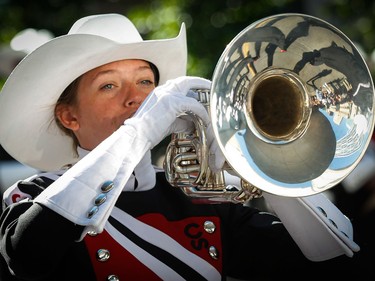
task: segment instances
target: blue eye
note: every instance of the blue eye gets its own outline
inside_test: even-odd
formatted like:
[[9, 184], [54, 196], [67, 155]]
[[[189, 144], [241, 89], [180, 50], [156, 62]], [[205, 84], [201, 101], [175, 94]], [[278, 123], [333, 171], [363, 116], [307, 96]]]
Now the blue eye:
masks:
[[102, 85], [101, 89], [108, 90], [115, 88], [114, 87], [114, 85], [112, 84], [107, 84], [103, 86]]
[[142, 80], [140, 83], [143, 85], [152, 85], [155, 83], [153, 81], [149, 80]]

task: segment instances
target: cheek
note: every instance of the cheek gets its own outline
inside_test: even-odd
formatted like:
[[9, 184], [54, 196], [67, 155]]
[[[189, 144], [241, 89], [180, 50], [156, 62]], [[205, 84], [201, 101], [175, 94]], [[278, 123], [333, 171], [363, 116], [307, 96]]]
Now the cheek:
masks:
[[124, 121], [122, 115], [123, 117], [123, 111], [120, 111], [118, 106], [114, 105], [106, 106], [103, 105], [98, 108], [95, 110], [90, 111], [92, 112], [88, 112], [87, 119], [86, 121], [90, 123], [93, 128], [97, 128], [104, 132], [112, 132], [118, 128]]
[[86, 130], [90, 128], [94, 129], [95, 128], [99, 126], [103, 126], [100, 124], [102, 123], [108, 118], [103, 114], [105, 114], [105, 110], [103, 110], [103, 108], [99, 106], [93, 106], [92, 104], [86, 103], [80, 109], [77, 115], [78, 122], [80, 125], [80, 127]]
[[111, 135], [118, 127], [117, 122], [113, 116], [109, 116], [106, 112], [90, 112], [85, 115], [81, 120], [81, 127], [80, 134], [86, 138], [84, 139], [90, 139], [90, 142], [95, 143], [95, 142], [99, 143]]
[[[79, 112], [80, 125], [85, 127], [87, 131], [88, 130], [99, 130], [103, 133], [108, 134], [118, 129], [123, 123], [134, 111], [134, 109], [130, 109], [123, 106], [122, 100], [115, 98], [111, 99], [98, 99], [94, 101], [87, 100], [84, 102], [80, 103], [81, 105]], [[145, 93], [145, 97], [147, 96]], [[100, 134], [99, 132], [96, 133]]]

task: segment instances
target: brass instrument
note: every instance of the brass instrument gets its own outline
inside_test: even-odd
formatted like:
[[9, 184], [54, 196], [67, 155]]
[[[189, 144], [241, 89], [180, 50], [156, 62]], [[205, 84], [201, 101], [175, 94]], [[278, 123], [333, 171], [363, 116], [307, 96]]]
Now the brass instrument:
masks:
[[[223, 52], [214, 70], [211, 89], [196, 90], [197, 99], [205, 105], [210, 115], [215, 136], [226, 160], [223, 170], [215, 173], [209, 170], [208, 147], [205, 129], [200, 119], [188, 112], [197, 128], [194, 134], [173, 134], [165, 156], [165, 168], [168, 181], [173, 185], [183, 189], [186, 194], [196, 199], [211, 202], [243, 202], [262, 195], [262, 191], [282, 196], [301, 197], [323, 192], [341, 182], [356, 166], [363, 156], [372, 136], [374, 124], [374, 87], [371, 75], [365, 62], [355, 45], [338, 29], [325, 21], [308, 15], [291, 13], [271, 16], [260, 20], [248, 26], [233, 39]], [[235, 175], [241, 178], [239, 186], [226, 183], [227, 175]]]

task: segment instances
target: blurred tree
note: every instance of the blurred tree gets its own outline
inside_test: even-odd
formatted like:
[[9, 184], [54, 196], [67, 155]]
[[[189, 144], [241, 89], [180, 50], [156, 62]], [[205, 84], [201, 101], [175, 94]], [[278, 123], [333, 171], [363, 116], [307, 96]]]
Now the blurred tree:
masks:
[[375, 20], [374, 16], [375, 10], [375, 1], [371, 0], [320, 0], [316, 2], [313, 0], [309, 0], [305, 2], [308, 3], [307, 7], [308, 11], [312, 12], [315, 16], [321, 17], [337, 27], [342, 31], [357, 45], [368, 64], [373, 77], [375, 74], [375, 38], [374, 34], [375, 30]]
[[17, 32], [26, 28], [47, 29], [57, 36], [65, 34], [76, 19], [90, 14], [112, 12], [120, 13], [126, 15], [133, 20], [142, 33], [145, 39], [174, 37], [178, 33], [181, 23], [185, 22], [187, 28], [189, 57], [188, 74], [211, 78], [215, 65], [224, 49], [234, 36], [251, 23], [261, 18], [278, 13], [291, 12], [307, 13], [323, 19], [335, 25], [352, 39], [359, 44], [368, 55], [373, 51], [375, 44], [375, 38], [372, 34], [375, 27], [375, 20], [373, 16], [375, 9], [375, 2], [371, 0], [345, 0], [341, 1], [327, 0], [265, 0], [261, 1], [229, 0], [206, 1], [196, 0], [155, 0], [151, 1], [141, 0], [44, 0], [33, 1], [12, 0], [0, 0], [0, 43], [8, 43]]
[[375, 10], [375, 1], [371, 0], [347, 0], [343, 1], [324, 1], [325, 5], [321, 9], [320, 13], [321, 15], [330, 19], [332, 23], [340, 27], [351, 40], [359, 43], [366, 53], [370, 54], [374, 50], [375, 44], [375, 20], [374, 16]]
[[188, 48], [189, 53], [188, 66], [188, 74], [202, 76], [207, 78], [211, 78], [215, 65], [226, 46], [240, 31], [253, 22], [263, 17], [278, 13], [287, 12], [303, 12], [303, 1], [291, 0], [285, 0], [281, 1], [273, 0], [261, 1], [221, 0], [215, 1], [185, 0], [181, 1], [175, 0], [155, 0], [147, 5], [142, 5], [132, 6], [127, 14], [135, 23], [148, 39], [173, 37], [178, 33], [181, 23], [185, 22], [187, 28]]

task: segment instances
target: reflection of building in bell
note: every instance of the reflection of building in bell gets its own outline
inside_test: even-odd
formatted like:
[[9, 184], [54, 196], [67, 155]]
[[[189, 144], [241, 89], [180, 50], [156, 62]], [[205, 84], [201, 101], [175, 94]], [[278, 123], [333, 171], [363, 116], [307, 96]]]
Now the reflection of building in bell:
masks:
[[348, 80], [343, 78], [342, 80], [341, 80], [343, 87], [344, 85], [348, 92], [349, 91], [352, 89], [352, 85], [350, 84]]
[[[332, 92], [340, 94], [347, 93], [351, 91], [352, 90], [352, 86], [346, 78], [339, 78], [341, 79], [336, 79], [332, 81], [329, 83], [331, 87], [332, 91]], [[325, 85], [327, 85], [326, 83]]]
[[352, 126], [348, 134], [339, 140], [338, 140], [337, 144], [336, 157], [345, 157], [350, 155], [360, 150], [363, 144], [364, 138], [365, 140], [368, 133], [368, 122], [365, 116], [360, 113], [359, 107], [354, 107], [352, 111], [350, 118], [353, 122]]
[[352, 86], [348, 81], [346, 78], [339, 78], [341, 79], [336, 79], [328, 83], [324, 83], [323, 86], [322, 91], [324, 92], [323, 88], [324, 89], [329, 93], [332, 95], [338, 96], [346, 95], [352, 90]]
[[359, 108], [353, 103], [351, 90], [352, 90], [351, 84], [344, 78], [340, 78], [329, 82], [322, 85], [321, 91], [316, 90], [316, 96], [320, 103], [320, 104], [325, 106], [327, 113], [333, 116], [333, 122], [339, 125], [342, 121], [343, 117], [347, 119], [353, 117], [359, 112]]
[[363, 136], [356, 133], [356, 125], [353, 126], [353, 127], [345, 137], [339, 140], [338, 139], [335, 157], [346, 157], [354, 153], [360, 149], [361, 147], [361, 141]]
[[338, 110], [336, 106], [331, 106], [328, 110], [333, 113], [333, 122], [338, 125], [340, 124], [343, 118], [347, 118], [346, 119], [350, 118], [353, 109], [355, 112], [357, 107], [351, 103], [343, 103], [345, 104], [340, 104], [338, 108]]

